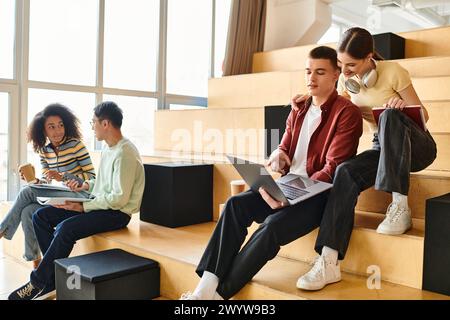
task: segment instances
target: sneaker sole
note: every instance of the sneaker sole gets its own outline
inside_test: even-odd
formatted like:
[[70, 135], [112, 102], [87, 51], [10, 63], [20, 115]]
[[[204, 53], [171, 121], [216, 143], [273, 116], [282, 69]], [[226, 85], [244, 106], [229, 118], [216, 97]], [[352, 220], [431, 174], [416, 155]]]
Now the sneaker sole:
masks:
[[408, 227], [403, 231], [390, 230], [377, 228], [376, 232], [380, 234], [391, 235], [400, 235], [405, 233], [411, 229], [412, 227], [412, 225], [411, 225]]
[[56, 298], [56, 290], [52, 290], [54, 291], [51, 291], [45, 294], [45, 295], [39, 296], [36, 298], [32, 300], [51, 300]]
[[324, 286], [320, 287], [308, 287], [310, 288], [305, 287], [301, 287], [297, 285], [296, 287], [299, 289], [307, 291], [317, 291], [322, 289], [326, 286], [330, 284], [336, 283], [341, 281], [343, 279], [341, 278], [331, 281], [327, 282]]

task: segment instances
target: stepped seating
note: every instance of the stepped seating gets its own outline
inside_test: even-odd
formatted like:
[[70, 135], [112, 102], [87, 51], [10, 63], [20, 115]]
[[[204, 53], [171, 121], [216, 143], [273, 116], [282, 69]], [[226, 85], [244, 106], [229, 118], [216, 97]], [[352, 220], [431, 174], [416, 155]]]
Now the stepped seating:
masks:
[[[344, 273], [342, 282], [329, 286], [318, 292], [303, 292], [295, 288], [296, 278], [310, 268], [307, 263], [315, 256], [313, 248], [318, 230], [283, 247], [276, 258], [269, 262], [235, 298], [237, 299], [449, 299], [449, 297], [420, 290], [422, 285], [425, 199], [446, 193], [450, 190], [450, 130], [447, 124], [450, 119], [450, 64], [450, 45], [440, 40], [450, 33], [450, 27], [402, 34], [407, 40], [407, 59], [397, 61], [410, 71], [415, 88], [430, 113], [429, 128], [438, 144], [438, 159], [426, 170], [412, 174], [409, 199], [413, 214], [413, 228], [404, 235], [390, 236], [376, 234], [375, 229], [384, 217], [384, 213], [390, 201], [388, 194], [370, 189], [362, 193], [358, 199], [355, 225], [347, 256], [342, 265]], [[286, 105], [293, 95], [304, 90], [304, 58], [314, 45], [255, 54], [254, 65], [254, 74], [211, 79], [209, 83], [208, 110], [158, 111], [155, 116], [155, 147], [158, 151], [143, 158], [146, 163], [186, 160], [203, 161], [214, 164], [214, 221], [220, 217], [219, 205], [224, 203], [230, 195], [229, 181], [241, 178], [222, 154], [230, 152], [260, 163], [264, 162], [264, 135], [258, 134], [255, 142], [244, 135], [253, 131], [259, 132], [264, 129], [264, 105]], [[161, 263], [161, 295], [167, 298], [176, 299], [184, 292], [193, 289], [199, 280], [194, 271], [214, 227], [214, 222], [175, 229], [166, 228], [143, 222], [135, 215], [127, 229], [98, 235], [79, 241], [75, 248], [74, 255], [118, 247], [133, 253], [156, 260]], [[367, 267], [375, 265], [381, 268], [382, 286], [381, 290], [368, 290], [367, 285]], [[20, 236], [11, 242], [3, 242], [6, 253], [21, 257], [22, 243]], [[372, 136], [366, 125], [360, 144], [359, 152], [370, 148]], [[226, 137], [231, 129], [231, 136], [222, 148], [215, 149], [212, 143], [221, 137]], [[247, 140], [238, 148], [243, 135]], [[249, 235], [255, 230], [256, 226], [252, 226]]]
[[[175, 229], [171, 229], [139, 221], [135, 214], [127, 229], [98, 235], [80, 241], [76, 246], [74, 254], [80, 254], [94, 250], [103, 250], [114, 247], [158, 261], [161, 267], [161, 295], [170, 299], [177, 299], [182, 293], [193, 289], [198, 282], [198, 278], [194, 271], [214, 227], [214, 223], [209, 223]], [[295, 288], [295, 283], [298, 276], [307, 271], [310, 266], [304, 262], [286, 257], [281, 254], [273, 260], [256, 275], [253, 281], [242, 290], [235, 298], [240, 299], [334, 299], [338, 298], [355, 299], [414, 299], [449, 299], [449, 297], [423, 291], [405, 286], [397, 285], [382, 281], [381, 290], [369, 290], [366, 285], [367, 278], [345, 272], [341, 283], [327, 287], [318, 294], [301, 291]], [[189, 242], [189, 246], [183, 245]]]
[[[308, 263], [314, 255], [311, 249], [314, 243], [316, 231], [282, 248], [279, 255], [258, 273], [252, 282], [243, 289], [235, 298], [240, 299], [399, 299], [449, 299], [449, 297], [427, 292], [415, 288], [420, 287], [421, 279], [415, 278], [411, 282], [411, 277], [421, 273], [421, 255], [413, 256], [416, 252], [423, 253], [423, 223], [414, 219], [414, 229], [399, 237], [392, 237], [376, 234], [373, 230], [382, 217], [363, 213], [358, 213], [348, 255], [342, 267], [344, 271], [342, 282], [328, 287], [316, 294], [297, 290], [294, 285], [297, 277], [307, 271], [309, 267]], [[161, 295], [166, 298], [176, 299], [185, 291], [192, 290], [198, 280], [194, 271], [215, 224], [209, 223], [173, 229], [139, 221], [138, 215], [134, 215], [128, 227], [122, 230], [100, 234], [81, 240], [76, 244], [72, 256], [114, 248], [120, 248], [129, 252], [158, 261], [161, 266]], [[365, 272], [368, 266], [374, 264], [372, 259], [379, 259], [383, 280], [380, 290], [369, 290], [366, 285], [367, 277]], [[11, 246], [16, 247], [21, 244], [20, 235], [12, 240], [4, 243], [5, 249]], [[5, 213], [7, 205], [3, 204], [1, 213]], [[394, 285], [389, 281], [406, 284], [404, 285]], [[5, 250], [7, 254], [11, 255], [11, 250]], [[361, 254], [362, 250], [367, 251], [366, 255]]]

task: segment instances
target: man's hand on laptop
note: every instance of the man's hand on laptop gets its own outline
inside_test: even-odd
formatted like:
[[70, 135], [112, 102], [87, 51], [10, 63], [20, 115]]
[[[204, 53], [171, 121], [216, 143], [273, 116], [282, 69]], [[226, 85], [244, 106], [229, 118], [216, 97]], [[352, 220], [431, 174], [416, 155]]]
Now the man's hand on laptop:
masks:
[[284, 175], [287, 173], [287, 169], [285, 169], [291, 167], [291, 161], [288, 155], [283, 151], [279, 149], [276, 149], [271, 155], [267, 164], [274, 172], [278, 172]]
[[261, 187], [260, 189], [259, 187], [259, 192], [262, 197], [265, 201], [271, 208], [275, 210], [281, 208], [285, 206], [285, 204], [274, 199]]

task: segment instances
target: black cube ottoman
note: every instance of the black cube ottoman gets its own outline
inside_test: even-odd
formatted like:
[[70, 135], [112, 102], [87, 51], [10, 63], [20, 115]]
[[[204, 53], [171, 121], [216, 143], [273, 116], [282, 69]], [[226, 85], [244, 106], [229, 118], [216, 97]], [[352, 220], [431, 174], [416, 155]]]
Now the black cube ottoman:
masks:
[[202, 223], [212, 221], [213, 207], [213, 165], [209, 164], [200, 164], [188, 162], [173, 163], [144, 164], [145, 174], [145, 186], [144, 193], [140, 210], [140, 219], [144, 221], [172, 228]]
[[291, 107], [283, 105], [277, 105], [273, 106], [265, 106], [264, 109], [265, 133], [265, 157], [269, 158], [271, 154], [274, 150], [278, 148], [280, 142], [285, 131], [286, 125], [286, 121], [291, 111]]
[[424, 255], [423, 278], [423, 289], [443, 294], [450, 295], [450, 193], [442, 196], [426, 200], [425, 234]]
[[385, 33], [373, 35], [375, 49], [385, 60], [404, 59], [405, 57], [405, 39], [399, 35], [389, 32]]
[[159, 297], [160, 293], [160, 270], [159, 265], [156, 261], [131, 254], [120, 249], [114, 249], [73, 257], [55, 260], [55, 270], [56, 294], [57, 300], [147, 300]]

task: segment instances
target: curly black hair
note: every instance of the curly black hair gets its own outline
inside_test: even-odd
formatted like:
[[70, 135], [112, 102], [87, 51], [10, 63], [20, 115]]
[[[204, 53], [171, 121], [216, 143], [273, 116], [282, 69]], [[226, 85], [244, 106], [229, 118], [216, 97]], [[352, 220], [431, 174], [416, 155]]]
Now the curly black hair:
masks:
[[29, 142], [31, 142], [33, 146], [33, 150], [37, 153], [41, 152], [47, 141], [45, 134], [45, 122], [48, 117], [53, 116], [59, 116], [63, 121], [65, 132], [65, 138], [81, 139], [82, 135], [80, 129], [80, 121], [68, 107], [58, 103], [54, 103], [49, 105], [43, 110], [35, 115], [28, 128], [27, 137]]

